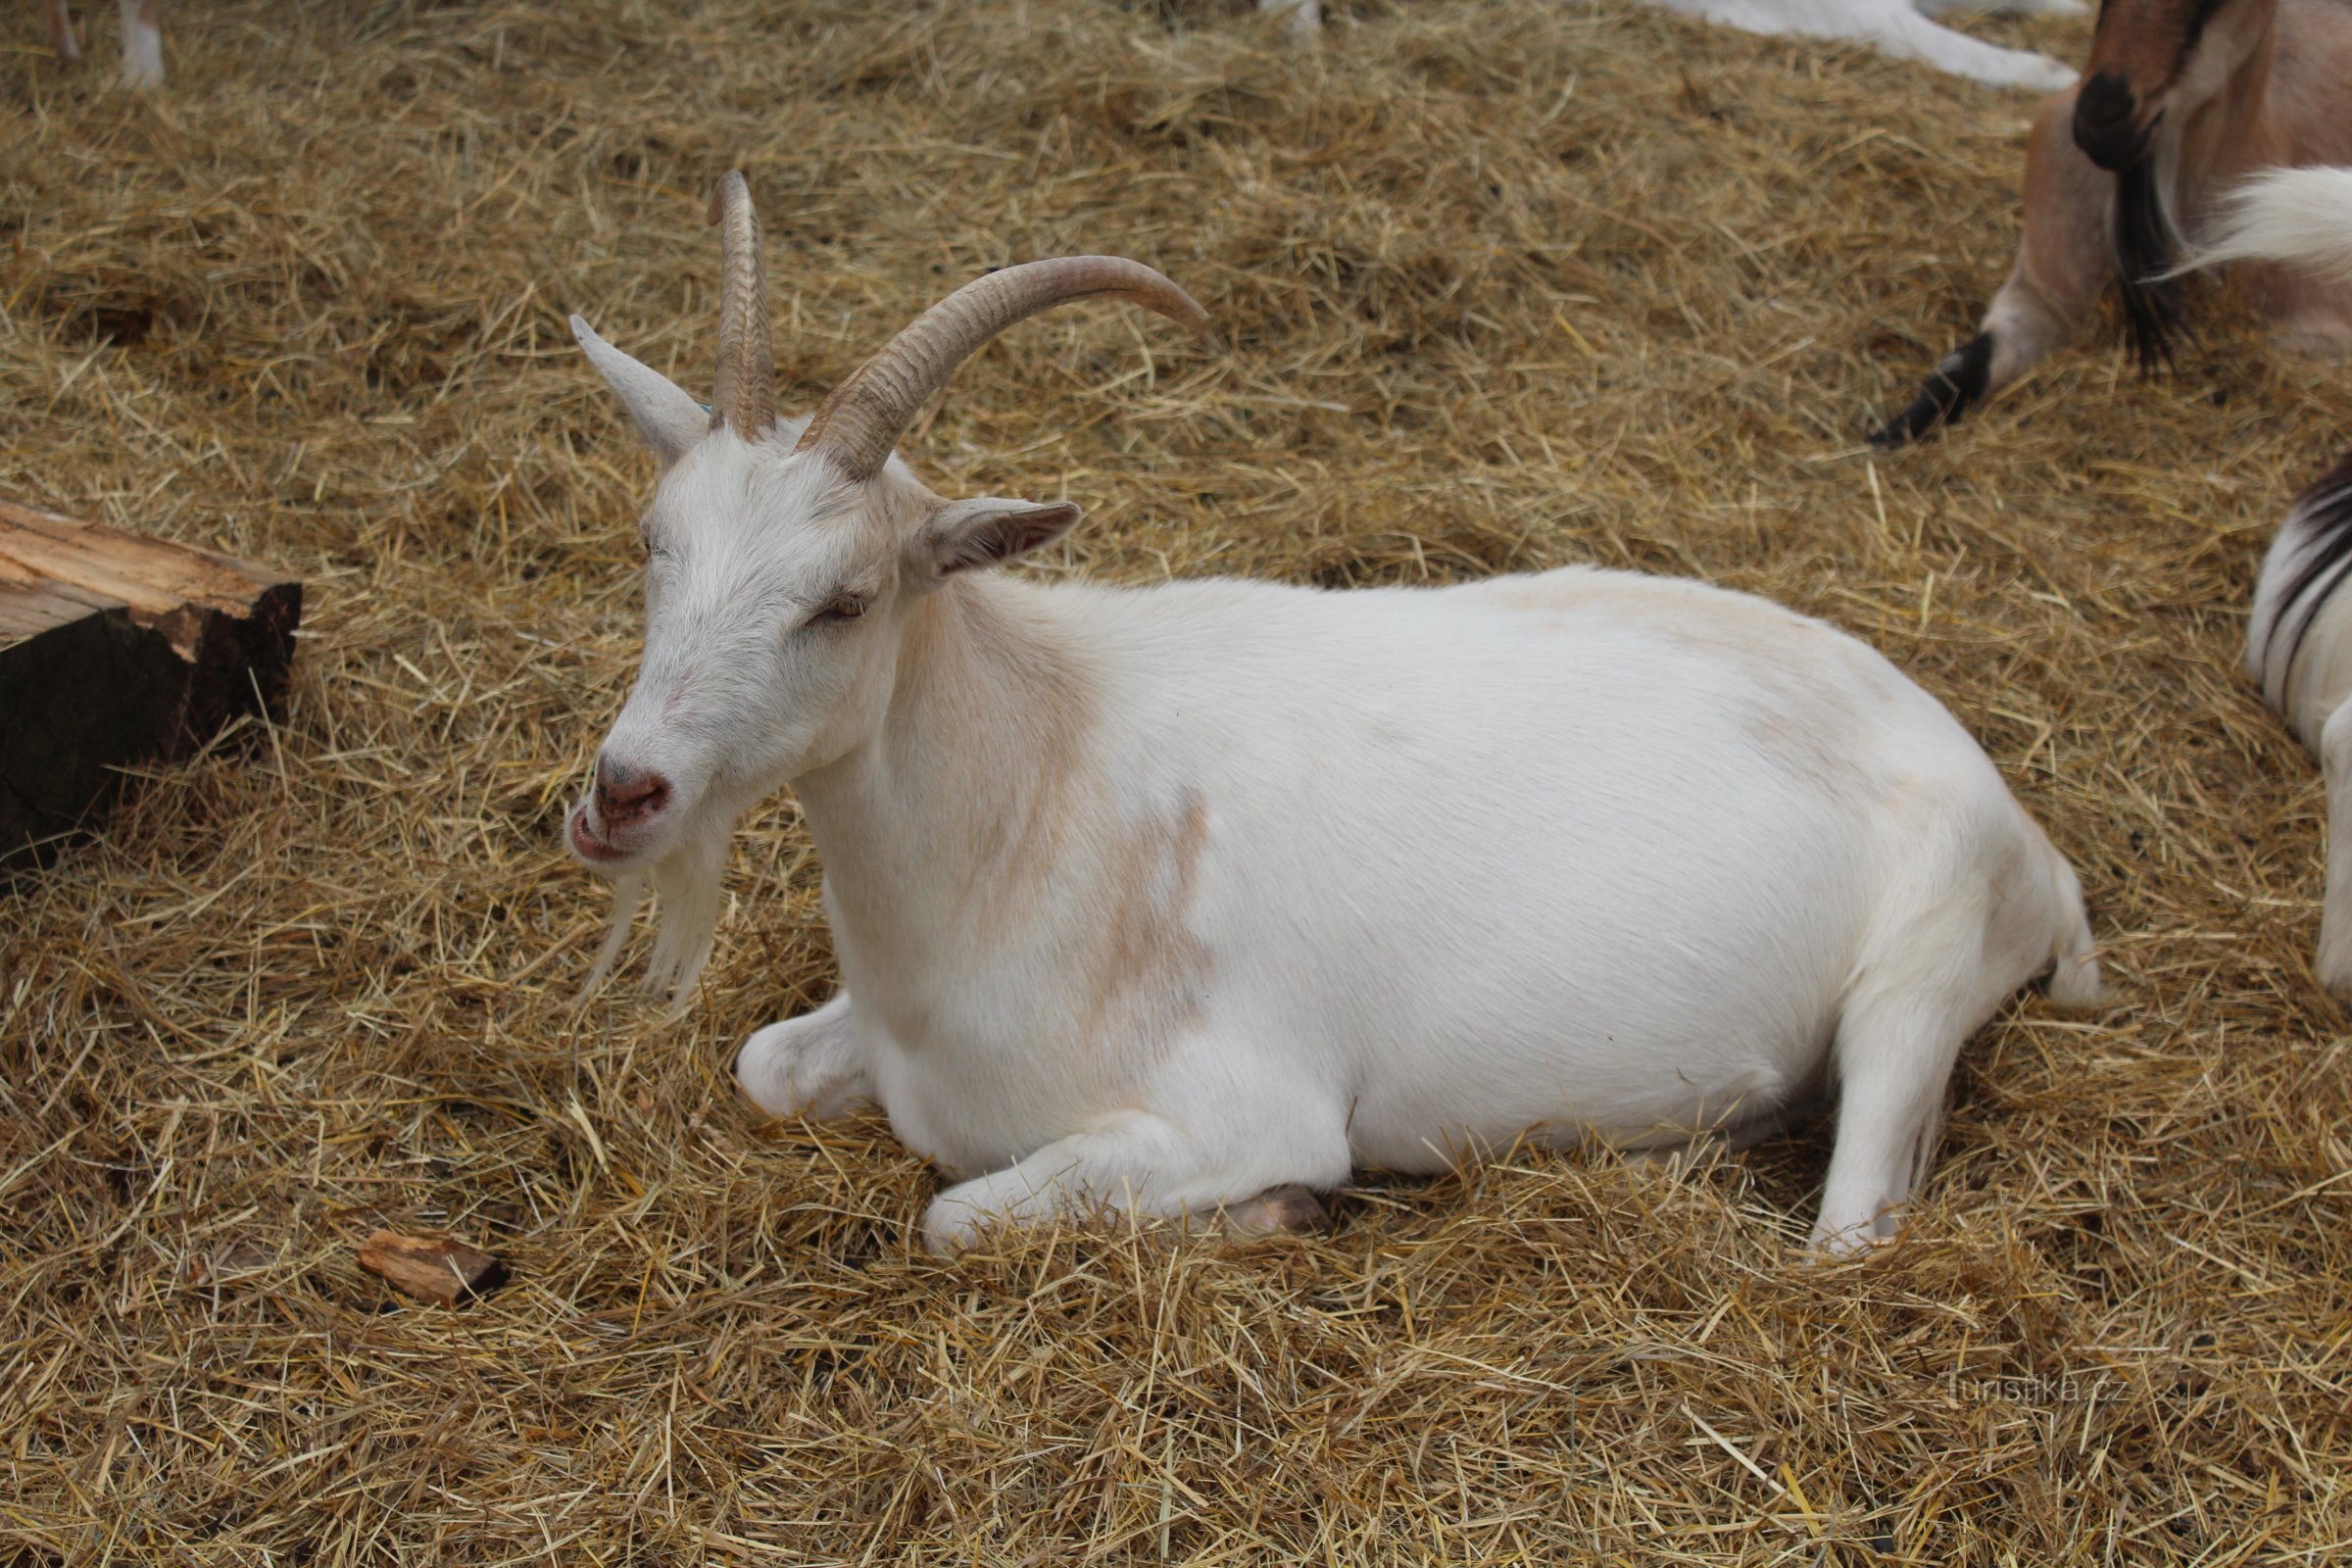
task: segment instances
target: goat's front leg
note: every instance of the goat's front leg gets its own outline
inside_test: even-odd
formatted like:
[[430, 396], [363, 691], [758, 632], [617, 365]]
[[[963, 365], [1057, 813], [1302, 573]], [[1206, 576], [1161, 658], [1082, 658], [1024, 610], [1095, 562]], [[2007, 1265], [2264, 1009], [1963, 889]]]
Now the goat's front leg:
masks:
[[740, 1087], [760, 1108], [774, 1115], [826, 1119], [845, 1115], [858, 1104], [877, 1099], [857, 1040], [849, 995], [845, 990], [815, 1011], [759, 1029], [746, 1040], [735, 1060], [735, 1074]]
[[2113, 177], [2098, 170], [2073, 141], [2072, 122], [2076, 94], [2071, 91], [2048, 98], [2037, 113], [2028, 144], [2023, 203], [2024, 233], [2012, 271], [1984, 316], [1978, 336], [1945, 357], [1929, 375], [1911, 404], [1870, 436], [1881, 447], [1901, 446], [1938, 430], [2005, 387], [2059, 345], [2095, 305], [2114, 273], [2108, 216], [2113, 203]]
[[2352, 700], [2336, 707], [2323, 728], [2319, 748], [2326, 785], [2328, 821], [2324, 902], [2317, 963], [2318, 979], [2339, 997], [2352, 1002]]
[[959, 1251], [991, 1225], [1034, 1222], [1101, 1207], [1163, 1218], [1225, 1213], [1225, 1230], [1248, 1235], [1313, 1224], [1323, 1211], [1310, 1194], [1340, 1187], [1350, 1168], [1343, 1116], [1317, 1117], [1309, 1106], [1294, 1117], [1267, 1116], [1253, 1123], [1249, 1112], [1279, 1110], [1275, 1102], [1239, 1096], [1202, 1121], [1214, 1127], [1204, 1135], [1146, 1110], [1114, 1112], [1087, 1131], [1052, 1142], [1004, 1169], [948, 1188], [931, 1203], [922, 1223], [923, 1241], [936, 1253]]

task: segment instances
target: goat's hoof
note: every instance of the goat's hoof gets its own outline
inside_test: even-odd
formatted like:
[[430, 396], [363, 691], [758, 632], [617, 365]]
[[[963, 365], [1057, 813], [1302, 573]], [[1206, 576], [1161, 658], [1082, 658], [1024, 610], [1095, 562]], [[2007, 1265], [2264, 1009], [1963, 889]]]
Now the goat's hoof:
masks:
[[812, 1015], [773, 1024], [754, 1032], [740, 1048], [734, 1062], [734, 1076], [741, 1091], [762, 1111], [778, 1117], [805, 1116], [820, 1120], [837, 1118], [874, 1098], [870, 1083], [856, 1061], [852, 1037]]
[[1321, 1197], [1302, 1186], [1293, 1184], [1269, 1189], [1253, 1198], [1228, 1207], [1224, 1215], [1224, 1232], [1237, 1237], [1260, 1236], [1280, 1232], [1319, 1230], [1329, 1225], [1332, 1212]]
[[1802, 1260], [1807, 1267], [1851, 1261], [1893, 1247], [1898, 1235], [1894, 1215], [1889, 1213], [1855, 1225], [1839, 1226], [1818, 1223], [1803, 1251]]

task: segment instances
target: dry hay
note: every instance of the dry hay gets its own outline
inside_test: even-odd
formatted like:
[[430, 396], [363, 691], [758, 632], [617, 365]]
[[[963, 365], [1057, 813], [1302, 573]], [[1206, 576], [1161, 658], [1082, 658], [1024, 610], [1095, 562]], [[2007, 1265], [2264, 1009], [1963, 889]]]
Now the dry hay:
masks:
[[[2026, 101], [1840, 47], [1752, 39], [1616, 5], [1351, 3], [1321, 44], [1295, 50], [1238, 5], [981, 0], [952, 7], [226, 1], [172, 10], [172, 88], [145, 103], [105, 87], [105, 21], [91, 67], [61, 69], [9, 13], [0, 189], [0, 490], [298, 568], [312, 583], [297, 693], [286, 721], [145, 782], [107, 829], [0, 905], [0, 1561], [1283, 1561], [2325, 1562], [2352, 1537], [2352, 1115], [2341, 1013], [2313, 989], [2322, 803], [2314, 768], [2232, 669], [2252, 566], [2287, 497], [2352, 422], [2343, 370], [2283, 359], [2222, 298], [2177, 378], [2138, 383], [2107, 336], [2076, 346], [1949, 441], [1875, 464], [1855, 440], [1959, 336], [2007, 265]], [[1849, 1268], [1792, 1265], [1826, 1153], [1812, 1135], [1683, 1177], [1560, 1156], [1357, 1193], [1333, 1235], [1224, 1248], [1116, 1235], [1044, 1237], [948, 1264], [907, 1249], [931, 1178], [879, 1124], [766, 1126], [728, 1091], [734, 1042], [827, 992], [815, 869], [788, 800], [747, 828], [716, 959], [683, 1025], [618, 990], [566, 1016], [605, 901], [558, 853], [560, 813], [629, 677], [638, 636], [630, 525], [650, 471], [562, 324], [576, 306], [625, 348], [706, 384], [715, 266], [704, 193], [730, 163], [752, 171], [771, 231], [789, 399], [803, 406], [924, 302], [990, 264], [1092, 248], [1157, 262], [1213, 310], [1207, 342], [1132, 313], [1081, 309], [1024, 327], [967, 369], [914, 454], [945, 491], [1076, 497], [1092, 519], [1045, 571], [1134, 581], [1219, 570], [1332, 584], [1441, 578], [1582, 560], [1690, 573], [1772, 595], [1863, 634], [1953, 705], [2084, 872], [2116, 996], [2089, 1021], [2023, 1003], [1970, 1047], [1937, 1171], [1899, 1250]], [[505, 1253], [515, 1282], [454, 1312], [395, 1297], [355, 1259], [373, 1228], [448, 1229]], [[2080, 55], [2083, 23], [1994, 24], [2003, 40]]]

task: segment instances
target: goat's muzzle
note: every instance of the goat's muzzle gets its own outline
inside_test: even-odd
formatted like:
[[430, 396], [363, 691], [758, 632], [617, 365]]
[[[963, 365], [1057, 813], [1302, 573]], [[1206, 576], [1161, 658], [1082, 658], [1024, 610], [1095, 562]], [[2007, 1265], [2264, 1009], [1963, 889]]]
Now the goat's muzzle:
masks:
[[2146, 160], [2156, 122], [2153, 117], [2142, 123], [2135, 95], [2125, 79], [2103, 71], [2083, 82], [2077, 96], [2072, 132], [2078, 147], [2099, 168], [2115, 173], [2135, 167]]
[[599, 757], [591, 798], [574, 809], [566, 823], [566, 836], [571, 850], [590, 865], [611, 865], [628, 859], [638, 852], [647, 831], [664, 814], [673, 794], [668, 780], [658, 771], [618, 762], [608, 757]]
[[659, 814], [666, 806], [670, 792], [669, 782], [657, 770], [636, 768], [613, 760], [608, 756], [600, 756], [595, 778], [595, 798], [599, 812], [608, 830]]

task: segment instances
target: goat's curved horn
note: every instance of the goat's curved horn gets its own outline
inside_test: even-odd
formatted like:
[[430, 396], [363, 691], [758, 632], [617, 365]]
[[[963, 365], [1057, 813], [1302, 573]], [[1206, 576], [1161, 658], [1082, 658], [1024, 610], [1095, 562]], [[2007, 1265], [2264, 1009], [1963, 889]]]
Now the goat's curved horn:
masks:
[[877, 473], [919, 409], [964, 360], [1004, 330], [1029, 317], [1064, 303], [1102, 296], [1122, 298], [1191, 326], [1206, 322], [1206, 313], [1183, 290], [1154, 270], [1122, 257], [1087, 256], [1037, 261], [993, 272], [964, 285], [907, 325], [835, 389], [812, 417], [795, 451], [823, 450], [860, 482]]
[[743, 173], [730, 170], [719, 181], [710, 206], [710, 221], [719, 225], [722, 251], [718, 346], [712, 423], [726, 422], [742, 439], [757, 440], [774, 421], [774, 362], [761, 230]]

